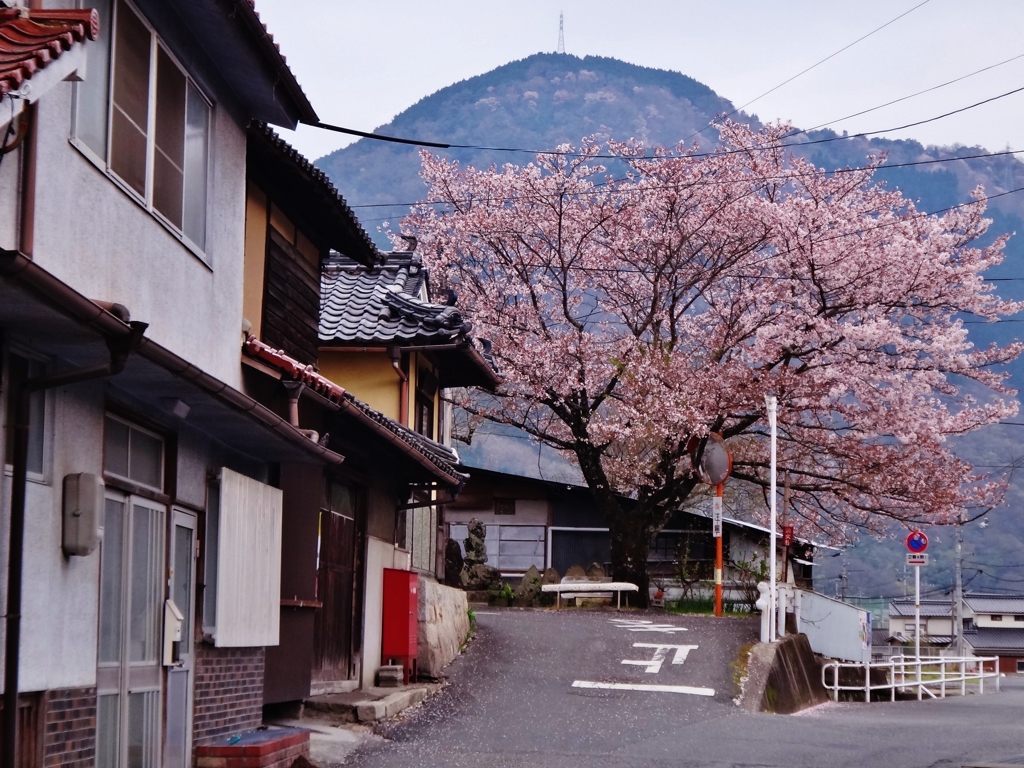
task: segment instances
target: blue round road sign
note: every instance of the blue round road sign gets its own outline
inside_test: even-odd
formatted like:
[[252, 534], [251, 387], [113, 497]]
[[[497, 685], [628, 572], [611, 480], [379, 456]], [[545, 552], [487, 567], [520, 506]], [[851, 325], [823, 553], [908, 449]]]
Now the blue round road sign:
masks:
[[929, 541], [927, 535], [920, 531], [912, 531], [908, 536], [906, 540], [906, 545], [909, 551], [916, 554], [924, 553], [927, 549]]

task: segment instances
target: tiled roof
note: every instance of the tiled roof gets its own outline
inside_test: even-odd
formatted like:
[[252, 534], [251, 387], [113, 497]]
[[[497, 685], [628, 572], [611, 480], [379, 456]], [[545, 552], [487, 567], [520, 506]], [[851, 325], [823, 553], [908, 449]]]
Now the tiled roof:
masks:
[[72, 10], [31, 10], [13, 9], [0, 9], [0, 96], [19, 89], [24, 82], [77, 43], [96, 39], [99, 33], [99, 17], [96, 9]]
[[[952, 602], [948, 600], [922, 600], [920, 612], [921, 617], [948, 617], [952, 615]], [[895, 600], [890, 603], [889, 612], [890, 616], [914, 617], [915, 613], [914, 600]]]
[[370, 343], [416, 343], [443, 344], [468, 341], [471, 327], [456, 307], [432, 304], [420, 298], [426, 279], [426, 271], [417, 255], [412, 252], [400, 251], [386, 254], [386, 260], [381, 266], [368, 268], [343, 255], [333, 253], [325, 263], [321, 281], [321, 306], [319, 332], [322, 341]]
[[344, 411], [375, 430], [379, 435], [383, 431], [390, 437], [390, 441], [421, 464], [425, 464], [451, 484], [461, 486], [469, 476], [458, 471], [459, 457], [454, 450], [423, 436], [376, 411], [333, 382], [319, 374], [314, 366], [304, 365], [280, 350], [274, 348], [249, 335], [243, 345], [243, 350], [246, 354], [269, 364], [293, 380], [301, 382]]
[[976, 651], [1024, 651], [1024, 628], [994, 628], [985, 627], [970, 631], [964, 631], [964, 640]]
[[251, 167], [257, 167], [268, 177], [267, 182], [278, 188], [280, 193], [290, 198], [308, 215], [315, 209], [328, 223], [327, 245], [344, 252], [356, 262], [363, 264], [374, 264], [382, 261], [383, 257], [343, 197], [325, 173], [294, 148], [264, 122], [249, 128], [249, 143]]
[[1024, 596], [1016, 595], [965, 595], [964, 600], [967, 606], [976, 614], [1024, 614]]

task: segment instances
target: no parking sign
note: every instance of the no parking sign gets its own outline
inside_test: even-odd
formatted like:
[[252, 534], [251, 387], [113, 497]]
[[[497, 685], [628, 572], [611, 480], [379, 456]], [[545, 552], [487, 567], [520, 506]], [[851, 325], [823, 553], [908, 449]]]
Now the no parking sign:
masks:
[[927, 550], [929, 542], [927, 536], [924, 532], [918, 531], [913, 531], [907, 536], [906, 543], [907, 549], [913, 554], [921, 555]]

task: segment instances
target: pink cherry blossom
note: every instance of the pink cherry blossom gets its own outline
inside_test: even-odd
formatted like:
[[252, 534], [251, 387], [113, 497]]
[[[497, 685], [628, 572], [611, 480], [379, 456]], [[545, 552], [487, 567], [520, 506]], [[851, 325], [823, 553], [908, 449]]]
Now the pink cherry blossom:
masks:
[[869, 158], [869, 169], [829, 174], [779, 146], [790, 125], [771, 125], [758, 132], [728, 121], [720, 127], [723, 144], [710, 155], [685, 147], [645, 154], [641, 145], [611, 143], [614, 173], [600, 164], [595, 141], [540, 156], [527, 165], [476, 170], [424, 153], [422, 174], [437, 205], [421, 205], [402, 225], [420, 241], [435, 292], [453, 287], [478, 336], [489, 338], [505, 381], [495, 397], [463, 397], [462, 405], [484, 418], [518, 427], [575, 458], [611, 528], [615, 577], [645, 581], [648, 540], [699, 486], [685, 448], [689, 436], [721, 432], [734, 454], [733, 484], [769, 485], [764, 395], [776, 394], [780, 407], [779, 472], [789, 472], [799, 533], [840, 540], [860, 529], [881, 530], [889, 519], [909, 524], [951, 522], [963, 508], [997, 504], [1005, 486], [950, 452], [947, 439], [1015, 415], [1018, 404], [999, 367], [1021, 354], [1021, 343], [979, 349], [971, 343], [961, 319], [966, 314], [993, 321], [1022, 309], [998, 297], [981, 274], [1002, 260], [1005, 237], [984, 248], [976, 244], [989, 225], [982, 200], [939, 215], [924, 215], [907, 199], [872, 178], [884, 158]]

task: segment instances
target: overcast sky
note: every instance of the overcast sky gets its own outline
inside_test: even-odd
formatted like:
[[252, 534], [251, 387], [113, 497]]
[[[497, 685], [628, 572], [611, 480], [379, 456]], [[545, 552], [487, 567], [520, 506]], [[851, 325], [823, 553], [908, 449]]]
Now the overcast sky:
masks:
[[[256, 0], [256, 7], [324, 122], [369, 131], [387, 122], [420, 99], [444, 87], [530, 55], [557, 49], [559, 12], [564, 12], [565, 47], [568, 54], [609, 56], [635, 64], [681, 72], [701, 81], [738, 107], [920, 4], [922, 0], [649, 0], [633, 3], [616, 0], [521, 0], [498, 2], [469, 0]], [[1024, 0], [926, 0], [924, 5], [746, 108], [763, 119], [784, 118], [806, 129], [935, 86], [1024, 53]], [[965, 80], [869, 114], [832, 124], [833, 129], [853, 132], [885, 129], [932, 117], [1024, 86], [1024, 57]], [[915, 138], [925, 143], [981, 145], [991, 150], [1024, 149], [1024, 96], [1023, 92], [942, 120], [888, 135], [894, 138]], [[348, 143], [344, 137], [308, 127], [286, 137], [313, 160]]]

